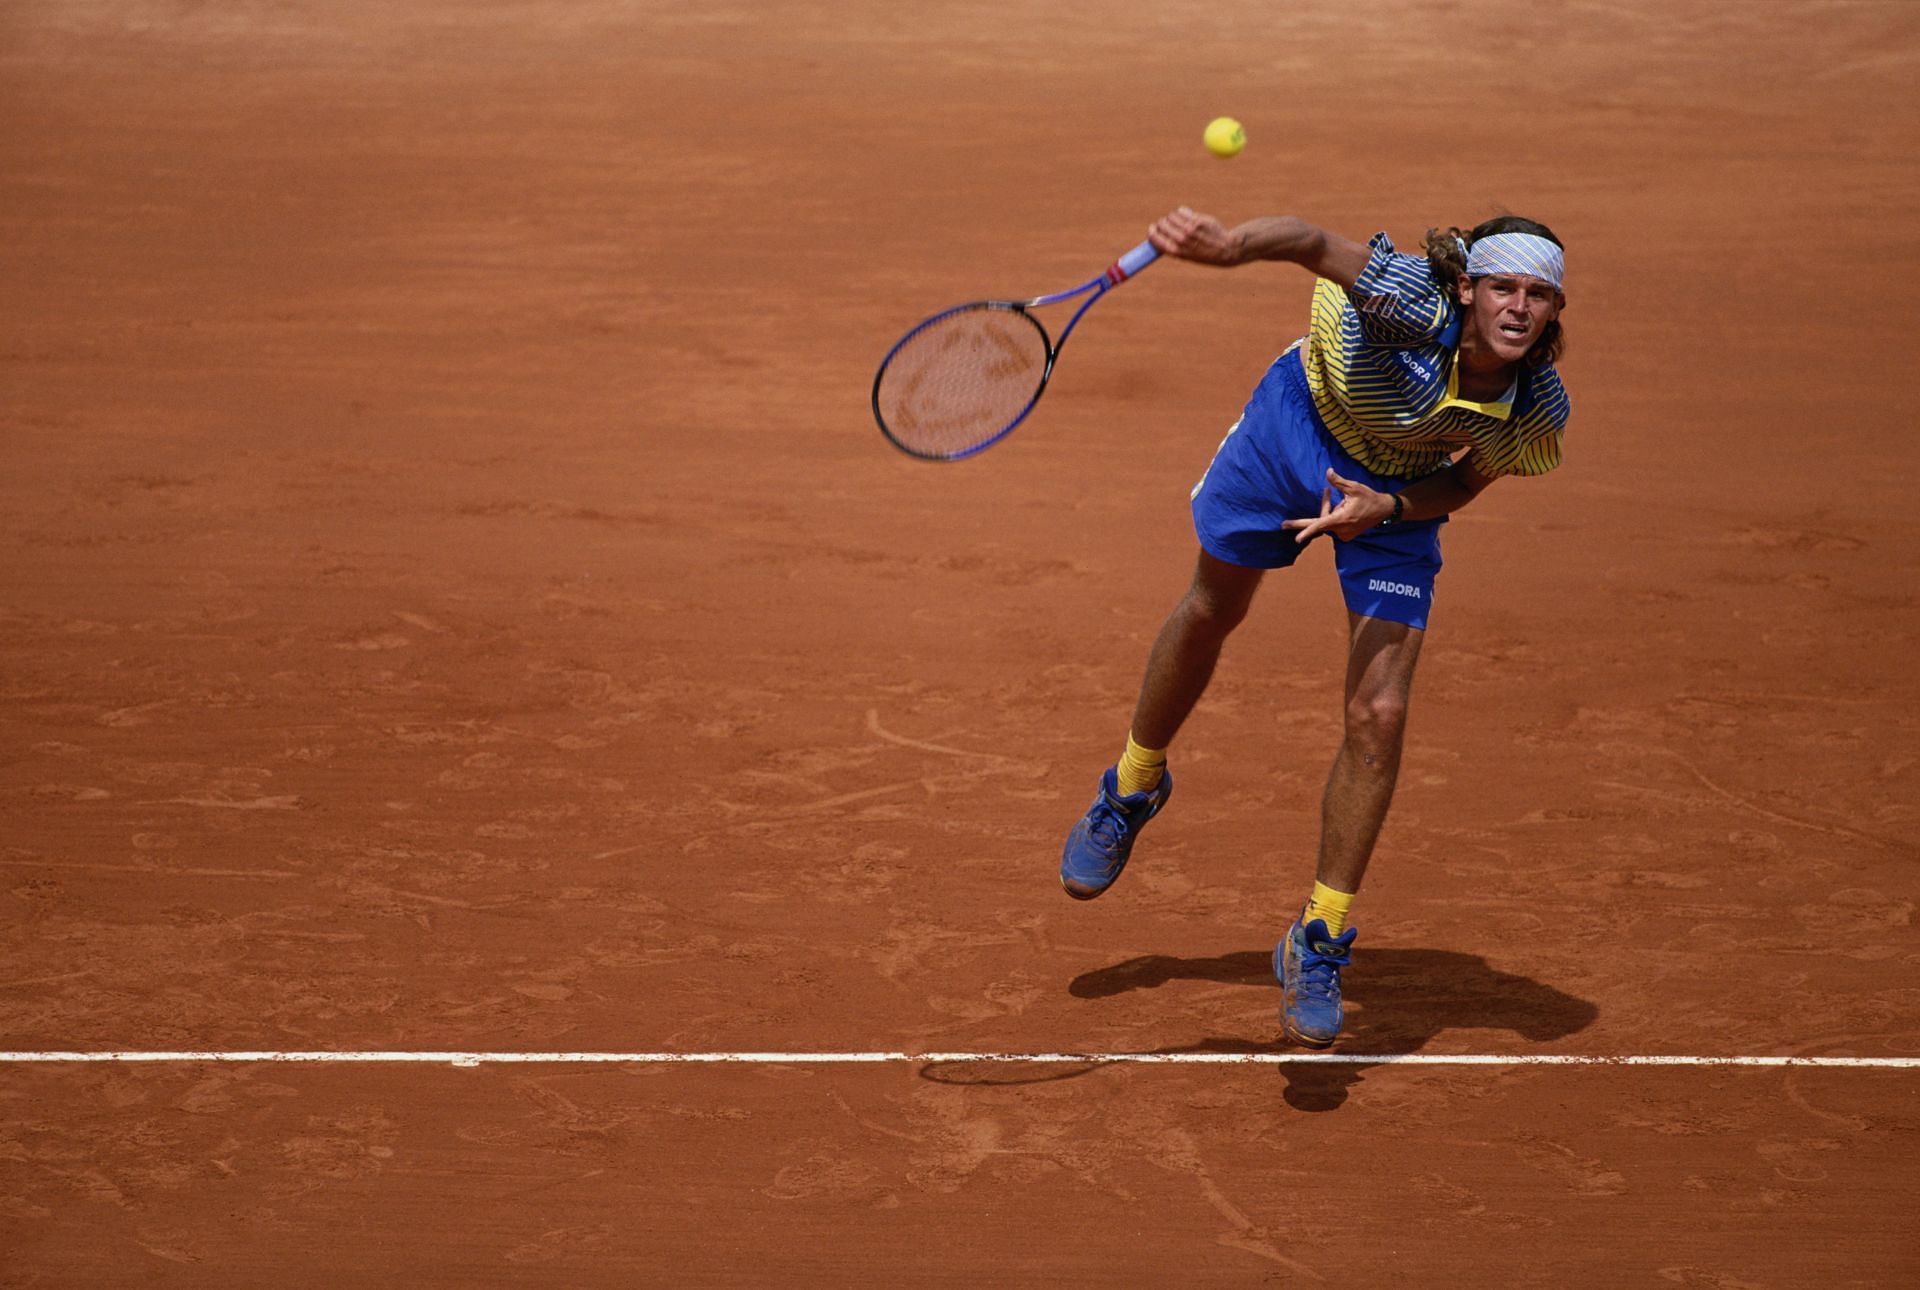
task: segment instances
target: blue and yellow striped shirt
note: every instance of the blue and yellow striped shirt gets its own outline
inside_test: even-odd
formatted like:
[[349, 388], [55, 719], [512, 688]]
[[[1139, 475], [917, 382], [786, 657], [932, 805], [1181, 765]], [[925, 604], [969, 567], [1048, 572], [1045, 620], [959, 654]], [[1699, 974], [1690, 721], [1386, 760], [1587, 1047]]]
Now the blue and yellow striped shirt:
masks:
[[1303, 362], [1317, 411], [1344, 451], [1377, 474], [1416, 479], [1440, 467], [1461, 448], [1473, 449], [1475, 467], [1487, 476], [1544, 474], [1559, 464], [1571, 402], [1553, 366], [1522, 367], [1514, 384], [1500, 400], [1478, 403], [1458, 397], [1457, 352], [1461, 326], [1451, 298], [1434, 281], [1424, 258], [1397, 253], [1384, 231], [1370, 240], [1371, 257], [1350, 292], [1325, 278], [1316, 283]]

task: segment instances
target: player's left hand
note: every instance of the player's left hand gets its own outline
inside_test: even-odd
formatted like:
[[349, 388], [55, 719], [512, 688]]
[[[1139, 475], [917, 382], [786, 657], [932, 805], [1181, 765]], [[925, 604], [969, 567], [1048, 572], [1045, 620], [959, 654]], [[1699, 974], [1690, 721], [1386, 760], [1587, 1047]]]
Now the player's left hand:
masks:
[[[1324, 490], [1319, 517], [1283, 521], [1282, 528], [1296, 531], [1295, 543], [1303, 544], [1323, 532], [1331, 532], [1338, 540], [1348, 540], [1376, 526], [1393, 514], [1392, 495], [1374, 490], [1362, 483], [1344, 478], [1330, 468], [1326, 473], [1331, 489]], [[1331, 502], [1332, 490], [1338, 490], [1343, 497], [1337, 506]]]

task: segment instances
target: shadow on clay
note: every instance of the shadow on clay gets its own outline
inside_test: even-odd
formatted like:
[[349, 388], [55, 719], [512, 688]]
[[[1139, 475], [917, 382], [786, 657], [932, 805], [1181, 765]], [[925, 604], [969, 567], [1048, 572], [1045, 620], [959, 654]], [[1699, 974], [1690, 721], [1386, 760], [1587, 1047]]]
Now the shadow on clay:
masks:
[[[1413, 1053], [1418, 1051], [1450, 1028], [1501, 1029], [1535, 1044], [1563, 1038], [1589, 1027], [1600, 1014], [1595, 1004], [1534, 980], [1494, 969], [1481, 957], [1451, 951], [1388, 947], [1358, 950], [1353, 966], [1342, 976], [1347, 1019], [1337, 1051], [1349, 1055]], [[1209, 958], [1138, 957], [1075, 977], [1069, 988], [1075, 997], [1093, 1000], [1188, 979], [1269, 988], [1278, 996], [1270, 951], [1258, 949]], [[1339, 1108], [1370, 1066], [1364, 1064], [1282, 1065], [1286, 1103], [1302, 1111], [1321, 1112]], [[1156, 1051], [1272, 1054], [1301, 1051], [1286, 1043], [1215, 1037], [1190, 1045]]]
[[958, 1060], [929, 1062], [920, 1067], [918, 1077], [934, 1083], [971, 1086], [1003, 1086], [1039, 1084], [1077, 1078], [1117, 1063], [1091, 1058], [1062, 1061], [1058, 1066], [1025, 1066], [1010, 1068], [997, 1064]]

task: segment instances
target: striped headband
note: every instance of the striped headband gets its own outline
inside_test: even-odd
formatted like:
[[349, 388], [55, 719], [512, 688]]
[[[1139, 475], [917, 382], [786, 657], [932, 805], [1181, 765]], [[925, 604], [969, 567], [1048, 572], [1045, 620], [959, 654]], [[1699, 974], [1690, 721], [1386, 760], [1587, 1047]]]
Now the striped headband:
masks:
[[1549, 239], [1525, 233], [1500, 233], [1482, 237], [1471, 246], [1465, 273], [1470, 277], [1504, 274], [1532, 276], [1552, 284], [1557, 290], [1562, 288], [1564, 269], [1564, 254], [1562, 248]]

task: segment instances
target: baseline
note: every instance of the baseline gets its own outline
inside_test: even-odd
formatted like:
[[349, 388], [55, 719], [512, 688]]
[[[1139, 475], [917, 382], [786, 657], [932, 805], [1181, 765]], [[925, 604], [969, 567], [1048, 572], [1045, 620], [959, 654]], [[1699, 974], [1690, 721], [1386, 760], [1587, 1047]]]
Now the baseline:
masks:
[[0, 1051], [0, 1064], [61, 1063], [278, 1063], [425, 1064], [471, 1067], [489, 1064], [943, 1064], [966, 1063], [1045, 1064], [1289, 1065], [1524, 1066], [1606, 1067], [1611, 1066], [1920, 1069], [1920, 1057], [1876, 1057], [1737, 1055], [1400, 1054], [1231, 1052], [1033, 1052], [623, 1052], [183, 1050], [179, 1051]]

